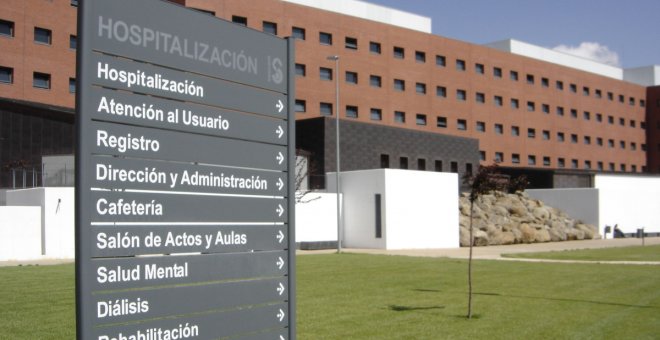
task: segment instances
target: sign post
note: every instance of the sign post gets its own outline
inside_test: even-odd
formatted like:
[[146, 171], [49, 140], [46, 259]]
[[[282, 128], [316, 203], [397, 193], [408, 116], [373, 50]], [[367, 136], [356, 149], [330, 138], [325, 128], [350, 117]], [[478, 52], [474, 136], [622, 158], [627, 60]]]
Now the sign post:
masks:
[[76, 257], [77, 339], [130, 339], [295, 339], [295, 290], [294, 189], [295, 149], [293, 103], [294, 42], [241, 26], [161, 0], [85, 0], [79, 7], [78, 87], [77, 92]]

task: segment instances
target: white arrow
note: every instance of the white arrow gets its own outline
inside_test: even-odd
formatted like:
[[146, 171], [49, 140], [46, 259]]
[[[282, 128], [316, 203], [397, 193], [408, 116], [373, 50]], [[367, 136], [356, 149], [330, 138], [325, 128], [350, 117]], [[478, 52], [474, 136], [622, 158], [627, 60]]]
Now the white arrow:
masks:
[[279, 286], [277, 289], [277, 291], [281, 297], [282, 293], [283, 294], [285, 290], [285, 287], [280, 281]]
[[277, 212], [279, 217], [281, 217], [282, 216], [284, 212], [284, 208], [279, 204], [278, 203], [278, 208], [276, 210], [276, 214]]
[[278, 138], [282, 138], [282, 137], [284, 133], [284, 131], [282, 127], [280, 126], [279, 125], [276, 131], [275, 131], [278, 136]]
[[283, 261], [282, 257], [279, 257], [277, 262], [276, 264], [280, 270], [283, 268], [284, 264], [284, 259]]
[[278, 318], [280, 322], [282, 322], [285, 316], [284, 310], [280, 309], [278, 315], [277, 313], [277, 318]]
[[276, 107], [278, 109], [278, 113], [281, 113], [284, 108], [284, 105], [281, 100], [278, 100], [278, 104], [277, 102]]
[[280, 178], [278, 178], [277, 186], [280, 191], [283, 189], [284, 185], [284, 183], [282, 179]]
[[285, 236], [281, 230], [279, 230], [277, 237], [278, 240], [280, 244], [283, 242]]
[[278, 164], [282, 164], [283, 160], [284, 162], [284, 157], [282, 153], [280, 152], [279, 151], [277, 156], [276, 157], [277, 162], [278, 160]]

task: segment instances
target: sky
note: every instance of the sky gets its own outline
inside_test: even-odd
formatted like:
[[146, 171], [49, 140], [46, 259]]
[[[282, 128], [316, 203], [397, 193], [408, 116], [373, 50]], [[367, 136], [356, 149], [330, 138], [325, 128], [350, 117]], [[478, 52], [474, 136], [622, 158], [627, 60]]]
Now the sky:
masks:
[[535, 45], [560, 50], [619, 67], [628, 68], [652, 65], [660, 65], [660, 0], [362, 0], [371, 3], [381, 5], [425, 16], [432, 18], [432, 33], [476, 44], [482, 44], [511, 38]]

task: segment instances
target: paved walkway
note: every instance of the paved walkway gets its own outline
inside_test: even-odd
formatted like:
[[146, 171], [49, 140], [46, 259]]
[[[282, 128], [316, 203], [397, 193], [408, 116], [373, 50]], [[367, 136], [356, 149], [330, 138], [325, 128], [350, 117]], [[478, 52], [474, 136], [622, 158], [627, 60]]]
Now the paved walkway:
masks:
[[[605, 248], [612, 247], [620, 247], [641, 245], [641, 239], [631, 238], [623, 239], [591, 240], [543, 243], [506, 245], [501, 246], [473, 247], [473, 258], [478, 259], [490, 259], [514, 261], [547, 262], [554, 262], [593, 263], [597, 261], [549, 260], [523, 259], [507, 258], [500, 257], [502, 254], [511, 253], [545, 252], [552, 251]], [[399, 250], [367, 249], [344, 249], [345, 252], [351, 253], [382, 254], [427, 257], [442, 257], [466, 259], [469, 255], [469, 248], [462, 247], [457, 249], [421, 249]], [[660, 262], [606, 261], [600, 261], [597, 263], [608, 263], [649, 264], [660, 265]], [[660, 237], [645, 238], [645, 245], [656, 245], [660, 244]], [[298, 254], [304, 254], [327, 253], [333, 251], [299, 251]]]

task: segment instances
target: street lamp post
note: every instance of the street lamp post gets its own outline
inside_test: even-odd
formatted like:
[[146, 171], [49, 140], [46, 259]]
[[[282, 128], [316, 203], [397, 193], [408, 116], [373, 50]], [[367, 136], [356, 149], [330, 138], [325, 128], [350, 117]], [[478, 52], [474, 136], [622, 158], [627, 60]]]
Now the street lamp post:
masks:
[[337, 220], [337, 252], [341, 253], [342, 232], [342, 228], [340, 190], [340, 140], [339, 117], [340, 112], [339, 103], [339, 55], [328, 56], [327, 59], [335, 62], [335, 96], [336, 94], [335, 103], [336, 139], [336, 186]]

